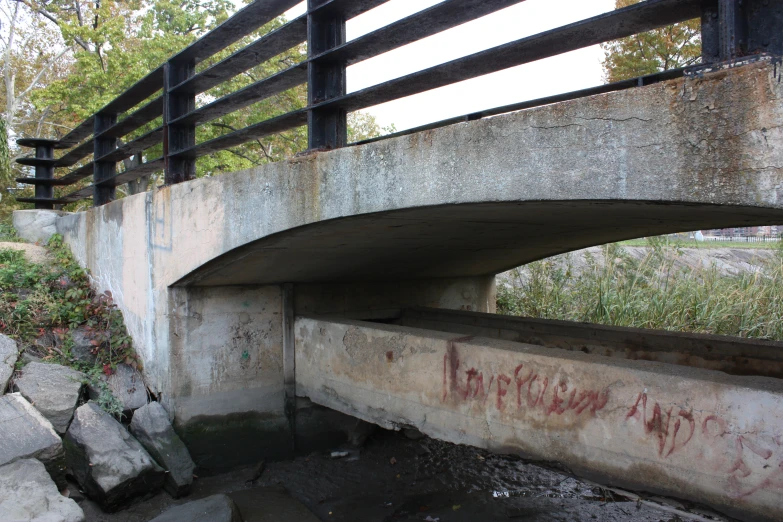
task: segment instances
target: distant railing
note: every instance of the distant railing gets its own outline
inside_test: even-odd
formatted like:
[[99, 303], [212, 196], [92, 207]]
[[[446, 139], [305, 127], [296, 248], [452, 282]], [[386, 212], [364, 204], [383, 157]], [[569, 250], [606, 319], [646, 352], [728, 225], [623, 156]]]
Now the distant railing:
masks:
[[[695, 18], [702, 19], [703, 63], [710, 64], [758, 53], [783, 54], [783, 2], [724, 0], [647, 0], [635, 5], [504, 44], [351, 93], [346, 94], [346, 67], [523, 1], [519, 0], [447, 0], [355, 39], [346, 42], [345, 21], [376, 7], [388, 0], [308, 0], [307, 12], [197, 74], [196, 65], [250, 34], [297, 4], [298, 0], [256, 0], [142, 79], [58, 141], [34, 138], [18, 139], [18, 145], [35, 148], [35, 156], [17, 159], [18, 163], [35, 167], [35, 177], [17, 178], [18, 183], [35, 184], [35, 198], [18, 198], [18, 202], [34, 202], [36, 208], [48, 208], [88, 198], [97, 206], [114, 200], [116, 187], [163, 169], [167, 186], [194, 178], [196, 158], [307, 124], [309, 150], [335, 149], [347, 145], [347, 113], [530, 62]], [[308, 106], [197, 144], [195, 127], [301, 84], [307, 84]], [[305, 41], [309, 44], [307, 60], [197, 108], [196, 96]], [[431, 127], [655, 82], [685, 74], [681, 69], [467, 115], [426, 126]], [[162, 143], [163, 155], [119, 173], [116, 164]], [[92, 175], [92, 184], [57, 198], [53, 187], [72, 185]], [[163, 116], [162, 125], [120, 145], [118, 140]], [[93, 160], [60, 177], [53, 176], [56, 168], [71, 168], [91, 155]], [[161, 94], [134, 111], [135, 106], [162, 90]], [[55, 160], [55, 149], [71, 149]]]
[[782, 237], [778, 236], [764, 235], [766, 236], [704, 236], [702, 241], [709, 242], [734, 242], [755, 243], [780, 242]]

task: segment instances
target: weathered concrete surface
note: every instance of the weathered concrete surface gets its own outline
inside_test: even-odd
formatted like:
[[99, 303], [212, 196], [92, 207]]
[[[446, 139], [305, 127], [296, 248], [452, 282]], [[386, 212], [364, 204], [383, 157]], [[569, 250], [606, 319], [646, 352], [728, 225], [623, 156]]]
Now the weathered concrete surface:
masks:
[[83, 522], [85, 518], [83, 511], [74, 500], [62, 496], [42, 463], [33, 459], [23, 459], [0, 467], [0, 515], [4, 521], [10, 522], [21, 521], [56, 522]]
[[85, 375], [81, 372], [61, 365], [36, 362], [31, 362], [24, 367], [20, 376], [15, 380], [14, 384], [18, 391], [45, 417], [49, 420], [56, 431], [61, 435], [66, 433], [81, 395]]
[[616, 485], [645, 490], [707, 504], [745, 520], [778, 520], [783, 504], [783, 380], [732, 376], [712, 371], [645, 361], [632, 361], [459, 334], [356, 321], [298, 318], [296, 322], [297, 393], [315, 402], [390, 428], [410, 426], [439, 439], [563, 463], [577, 473]]
[[40, 460], [45, 466], [51, 476], [59, 486], [65, 487], [65, 465], [63, 443], [49, 421], [18, 393], [0, 396], [0, 466], [22, 459], [34, 458]]
[[734, 337], [621, 327], [563, 321], [425, 308], [402, 310], [393, 324], [511, 341], [634, 360], [647, 360], [714, 370], [734, 375], [755, 375], [783, 379], [783, 342], [738, 338]]
[[34, 243], [38, 242], [44, 244], [48, 241], [51, 236], [57, 232], [57, 218], [65, 214], [64, 212], [52, 210], [19, 210], [13, 212], [12, 222], [18, 236], [26, 240]]

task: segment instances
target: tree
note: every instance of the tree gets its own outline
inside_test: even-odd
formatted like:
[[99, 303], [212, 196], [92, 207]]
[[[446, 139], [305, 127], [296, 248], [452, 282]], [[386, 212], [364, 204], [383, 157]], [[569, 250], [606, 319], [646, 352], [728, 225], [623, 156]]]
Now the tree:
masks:
[[[665, 70], [692, 65], [699, 62], [701, 55], [701, 43], [700, 20], [695, 19], [602, 44], [605, 56], [603, 67], [606, 81], [613, 82], [659, 72]], [[616, 0], [616, 8], [620, 9], [637, 3], [641, 0]]]

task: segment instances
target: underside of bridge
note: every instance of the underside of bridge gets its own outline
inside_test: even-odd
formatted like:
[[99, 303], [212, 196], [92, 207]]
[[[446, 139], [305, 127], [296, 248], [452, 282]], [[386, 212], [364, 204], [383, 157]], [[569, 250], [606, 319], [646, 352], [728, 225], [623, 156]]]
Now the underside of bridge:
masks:
[[703, 229], [738, 227], [770, 223], [783, 223], [783, 209], [701, 204], [689, 204], [643, 201], [576, 201], [499, 202], [436, 206], [361, 215], [321, 222], [292, 229], [263, 238], [231, 251], [206, 264], [180, 281], [176, 285], [210, 286], [291, 283], [377, 281], [465, 277], [492, 275], [546, 257], [583, 248], [627, 239]]

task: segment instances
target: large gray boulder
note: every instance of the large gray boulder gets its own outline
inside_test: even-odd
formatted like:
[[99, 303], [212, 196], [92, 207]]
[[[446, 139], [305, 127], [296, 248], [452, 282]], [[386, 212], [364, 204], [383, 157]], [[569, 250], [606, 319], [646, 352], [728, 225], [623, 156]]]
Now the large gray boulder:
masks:
[[117, 366], [115, 373], [108, 377], [108, 384], [113, 394], [123, 405], [124, 411], [133, 411], [147, 404], [148, 402], [148, 394], [141, 373], [129, 365], [123, 363]]
[[35, 209], [37, 210], [20, 210], [14, 211], [12, 219], [14, 227], [18, 236], [27, 241], [34, 242], [46, 243], [52, 235], [56, 233], [56, 221], [58, 217], [68, 213], [60, 211]]
[[16, 342], [12, 339], [4, 335], [0, 334], [0, 396], [4, 393], [8, 387], [8, 383], [14, 371], [14, 367], [19, 355], [19, 350]]
[[219, 494], [173, 507], [157, 517], [149, 522], [242, 522], [242, 518], [238, 508], [231, 498], [223, 494]]
[[153, 460], [136, 439], [116, 420], [98, 407], [95, 403], [90, 402], [78, 408], [64, 439], [66, 451], [66, 461], [74, 476], [90, 498], [97, 502], [106, 512], [116, 511], [134, 497], [153, 493], [162, 487], [164, 480], [164, 472]]
[[8, 464], [23, 459], [37, 459], [41, 461], [57, 484], [61, 487], [65, 485], [65, 469], [64, 448], [61, 440], [49, 421], [18, 393], [0, 396], [0, 466]]
[[14, 384], [17, 390], [41, 412], [52, 424], [58, 433], [64, 434], [68, 428], [81, 395], [85, 374], [61, 365], [36, 362], [31, 362], [24, 367], [20, 377], [16, 378]]
[[167, 471], [164, 487], [169, 494], [176, 498], [189, 494], [192, 486], [195, 465], [185, 445], [177, 435], [171, 426], [167, 412], [159, 402], [152, 402], [135, 411], [130, 426], [130, 431], [156, 461], [160, 465]]
[[0, 467], [0, 516], [4, 521], [81, 522], [85, 520], [84, 513], [74, 500], [62, 496], [41, 462], [33, 459], [23, 459]]

